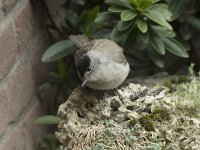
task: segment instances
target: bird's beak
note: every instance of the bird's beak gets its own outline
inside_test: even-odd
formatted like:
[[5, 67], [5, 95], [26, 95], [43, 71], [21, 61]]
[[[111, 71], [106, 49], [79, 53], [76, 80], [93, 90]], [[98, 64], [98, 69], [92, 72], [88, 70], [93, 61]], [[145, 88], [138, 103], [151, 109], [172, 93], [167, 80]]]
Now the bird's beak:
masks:
[[87, 79], [85, 79], [82, 84], [82, 89], [87, 81]]

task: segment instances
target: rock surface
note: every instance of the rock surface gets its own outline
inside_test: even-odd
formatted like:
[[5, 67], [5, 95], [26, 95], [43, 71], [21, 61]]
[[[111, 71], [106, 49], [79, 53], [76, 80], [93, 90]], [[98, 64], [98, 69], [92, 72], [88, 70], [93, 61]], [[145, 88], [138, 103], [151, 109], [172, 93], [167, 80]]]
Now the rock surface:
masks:
[[176, 106], [173, 97], [167, 95], [168, 89], [161, 87], [156, 87], [151, 88], [137, 84], [130, 83], [114, 91], [96, 91], [89, 89], [84, 89], [77, 87], [73, 92], [69, 99], [59, 107], [58, 113], [59, 119], [58, 132], [55, 133], [61, 143], [60, 150], [66, 150], [70, 149], [75, 150], [124, 150], [149, 150], [147, 149], [158, 150], [164, 149], [169, 150], [177, 150], [181, 149], [190, 150], [200, 150], [200, 120], [196, 118], [186, 116], [176, 110]]

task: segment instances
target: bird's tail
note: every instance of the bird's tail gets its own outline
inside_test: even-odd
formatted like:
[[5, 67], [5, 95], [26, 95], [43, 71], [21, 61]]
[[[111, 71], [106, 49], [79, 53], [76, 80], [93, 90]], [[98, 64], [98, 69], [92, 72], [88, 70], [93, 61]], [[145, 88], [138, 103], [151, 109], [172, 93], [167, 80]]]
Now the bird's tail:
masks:
[[75, 43], [79, 48], [83, 48], [89, 45], [90, 43], [90, 41], [87, 36], [83, 34], [84, 35], [71, 35], [70, 34], [69, 39]]

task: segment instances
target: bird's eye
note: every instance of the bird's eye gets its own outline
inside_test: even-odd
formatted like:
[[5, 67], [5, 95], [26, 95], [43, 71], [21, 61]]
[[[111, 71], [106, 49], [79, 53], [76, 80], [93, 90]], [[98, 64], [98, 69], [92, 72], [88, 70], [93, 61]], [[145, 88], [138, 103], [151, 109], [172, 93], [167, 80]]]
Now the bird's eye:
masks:
[[90, 68], [88, 68], [87, 71], [89, 72], [93, 69]]

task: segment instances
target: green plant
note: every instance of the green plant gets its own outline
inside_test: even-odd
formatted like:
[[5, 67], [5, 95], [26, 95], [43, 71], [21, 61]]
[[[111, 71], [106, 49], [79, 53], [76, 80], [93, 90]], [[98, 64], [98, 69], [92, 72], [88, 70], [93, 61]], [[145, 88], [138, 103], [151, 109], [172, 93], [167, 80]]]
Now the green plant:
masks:
[[138, 49], [147, 50], [149, 55], [155, 64], [160, 67], [164, 67], [164, 61], [163, 57], [166, 50], [178, 56], [183, 57], [189, 57], [186, 49], [179, 41], [175, 39], [176, 34], [173, 30], [173, 27], [169, 23], [171, 20], [172, 14], [169, 10], [169, 4], [159, 0], [123, 0], [125, 1], [117, 0], [106, 0], [106, 3], [110, 6], [108, 10], [110, 12], [105, 12], [99, 13], [96, 22], [100, 22], [99, 23], [107, 21], [108, 18], [116, 18], [116, 25], [111, 34], [111, 39], [119, 42], [123, 40], [123, 45], [125, 46], [125, 50], [131, 51], [134, 47]]
[[[74, 0], [67, 3], [73, 3], [67, 6], [66, 15], [62, 24], [61, 25], [61, 29], [66, 35], [73, 34], [85, 34], [91, 37], [100, 38], [110, 38], [123, 46], [126, 52], [130, 55], [131, 51], [138, 51], [139, 53], [143, 50], [147, 51], [150, 57], [157, 66], [164, 67], [164, 57], [167, 51], [180, 57], [188, 57], [188, 52], [190, 45], [186, 42], [191, 39], [193, 32], [192, 33], [193, 28], [200, 29], [200, 20], [195, 15], [198, 9], [194, 7], [200, 3], [194, 0], [183, 0], [179, 1], [167, 0], [106, 0], [105, 2], [85, 0], [80, 1]], [[46, 51], [43, 57], [43, 62], [51, 62], [63, 57], [74, 51], [71, 49], [72, 43], [67, 40], [64, 51], [63, 46], [52, 47]], [[73, 5], [83, 6], [78, 10], [74, 10]], [[53, 55], [51, 55], [52, 48], [56, 49]], [[103, 11], [106, 7], [108, 7], [108, 11]], [[52, 57], [55, 54], [55, 58], [51, 59], [48, 57]], [[91, 4], [86, 5], [89, 1]], [[56, 52], [59, 56], [58, 59]], [[55, 44], [59, 46], [59, 43]]]
[[[42, 149], [45, 150], [57, 150], [58, 146], [59, 146], [59, 142], [54, 133], [50, 133], [46, 134], [41, 140], [40, 143]], [[58, 117], [53, 115], [45, 115], [47, 116], [42, 116], [38, 118], [34, 121], [35, 124], [40, 125], [57, 125], [58, 123]]]
[[[182, 111], [184, 113], [187, 115], [191, 116], [197, 116], [197, 118], [200, 114], [200, 94], [199, 96], [200, 90], [200, 82], [197, 78], [196, 73], [194, 71], [194, 64], [192, 63], [189, 68], [189, 75], [192, 81], [179, 84], [176, 88], [176, 92], [175, 93], [177, 101], [177, 105]], [[200, 75], [200, 72], [197, 74]]]

